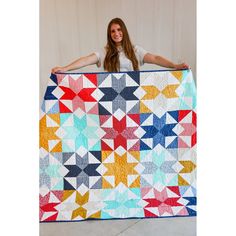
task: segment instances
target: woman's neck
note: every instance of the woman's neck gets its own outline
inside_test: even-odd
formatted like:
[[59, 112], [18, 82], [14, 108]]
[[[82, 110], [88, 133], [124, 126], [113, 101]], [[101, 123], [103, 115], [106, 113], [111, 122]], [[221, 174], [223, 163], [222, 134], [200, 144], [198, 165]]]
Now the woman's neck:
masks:
[[121, 45], [116, 45], [116, 47], [118, 51], [122, 51], [123, 49], [122, 45], [120, 44]]

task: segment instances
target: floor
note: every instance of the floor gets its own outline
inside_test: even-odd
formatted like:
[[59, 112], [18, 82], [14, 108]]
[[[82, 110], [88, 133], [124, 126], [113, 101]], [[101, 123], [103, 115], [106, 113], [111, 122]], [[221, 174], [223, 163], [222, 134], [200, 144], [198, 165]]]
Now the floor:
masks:
[[62, 222], [58, 223], [40, 223], [40, 236], [85, 236], [144, 236], [142, 235], [151, 236], [196, 236], [196, 217], [175, 217], [173, 218], [138, 219], [120, 220], [95, 220], [80, 222], [70, 222], [66, 223]]

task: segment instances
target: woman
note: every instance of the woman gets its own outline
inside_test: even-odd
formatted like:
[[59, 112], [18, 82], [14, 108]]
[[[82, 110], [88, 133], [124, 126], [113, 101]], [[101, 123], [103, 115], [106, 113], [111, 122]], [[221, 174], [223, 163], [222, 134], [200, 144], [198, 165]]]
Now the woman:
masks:
[[140, 66], [146, 63], [155, 64], [164, 67], [178, 69], [188, 69], [189, 67], [186, 63], [176, 64], [160, 56], [149, 53], [139, 46], [133, 46], [130, 39], [127, 29], [123, 21], [119, 18], [113, 18], [110, 22], [107, 28], [107, 44], [105, 48], [99, 52], [96, 52], [84, 57], [82, 57], [68, 65], [63, 67], [56, 67], [52, 69], [52, 73], [69, 71], [81, 68], [90, 65], [97, 64], [98, 67], [103, 66], [104, 71], [110, 72], [129, 71], [135, 70], [135, 71], [139, 70]]

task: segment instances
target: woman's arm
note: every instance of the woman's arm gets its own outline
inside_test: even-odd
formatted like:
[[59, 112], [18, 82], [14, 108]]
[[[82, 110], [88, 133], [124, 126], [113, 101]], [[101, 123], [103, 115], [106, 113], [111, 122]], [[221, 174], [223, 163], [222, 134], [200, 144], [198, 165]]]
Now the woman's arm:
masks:
[[61, 72], [69, 71], [74, 70], [90, 65], [96, 64], [98, 63], [98, 59], [94, 52], [91, 54], [87, 56], [83, 57], [80, 58], [68, 65], [63, 67], [54, 67], [51, 71], [52, 73]]
[[179, 69], [189, 69], [189, 66], [185, 63], [178, 64], [174, 64], [174, 63], [160, 56], [151, 54], [152, 53], [149, 53], [145, 54], [145, 55], [143, 60], [145, 64], [146, 63], [155, 64], [163, 67]]

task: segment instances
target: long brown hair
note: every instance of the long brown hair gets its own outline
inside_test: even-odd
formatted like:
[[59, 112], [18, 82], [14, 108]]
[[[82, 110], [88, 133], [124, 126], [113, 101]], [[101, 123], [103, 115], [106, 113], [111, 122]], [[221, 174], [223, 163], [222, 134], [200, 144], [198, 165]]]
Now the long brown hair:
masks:
[[108, 25], [107, 30], [107, 36], [106, 55], [104, 61], [104, 69], [109, 72], [119, 72], [120, 68], [119, 53], [115, 43], [112, 39], [111, 36], [111, 28], [112, 24], [118, 24], [121, 28], [123, 34], [123, 38], [121, 44], [125, 54], [128, 59], [131, 60], [133, 67], [134, 70], [139, 70], [138, 60], [137, 60], [132, 43], [131, 43], [127, 28], [126, 27], [124, 22], [119, 18], [113, 18]]

